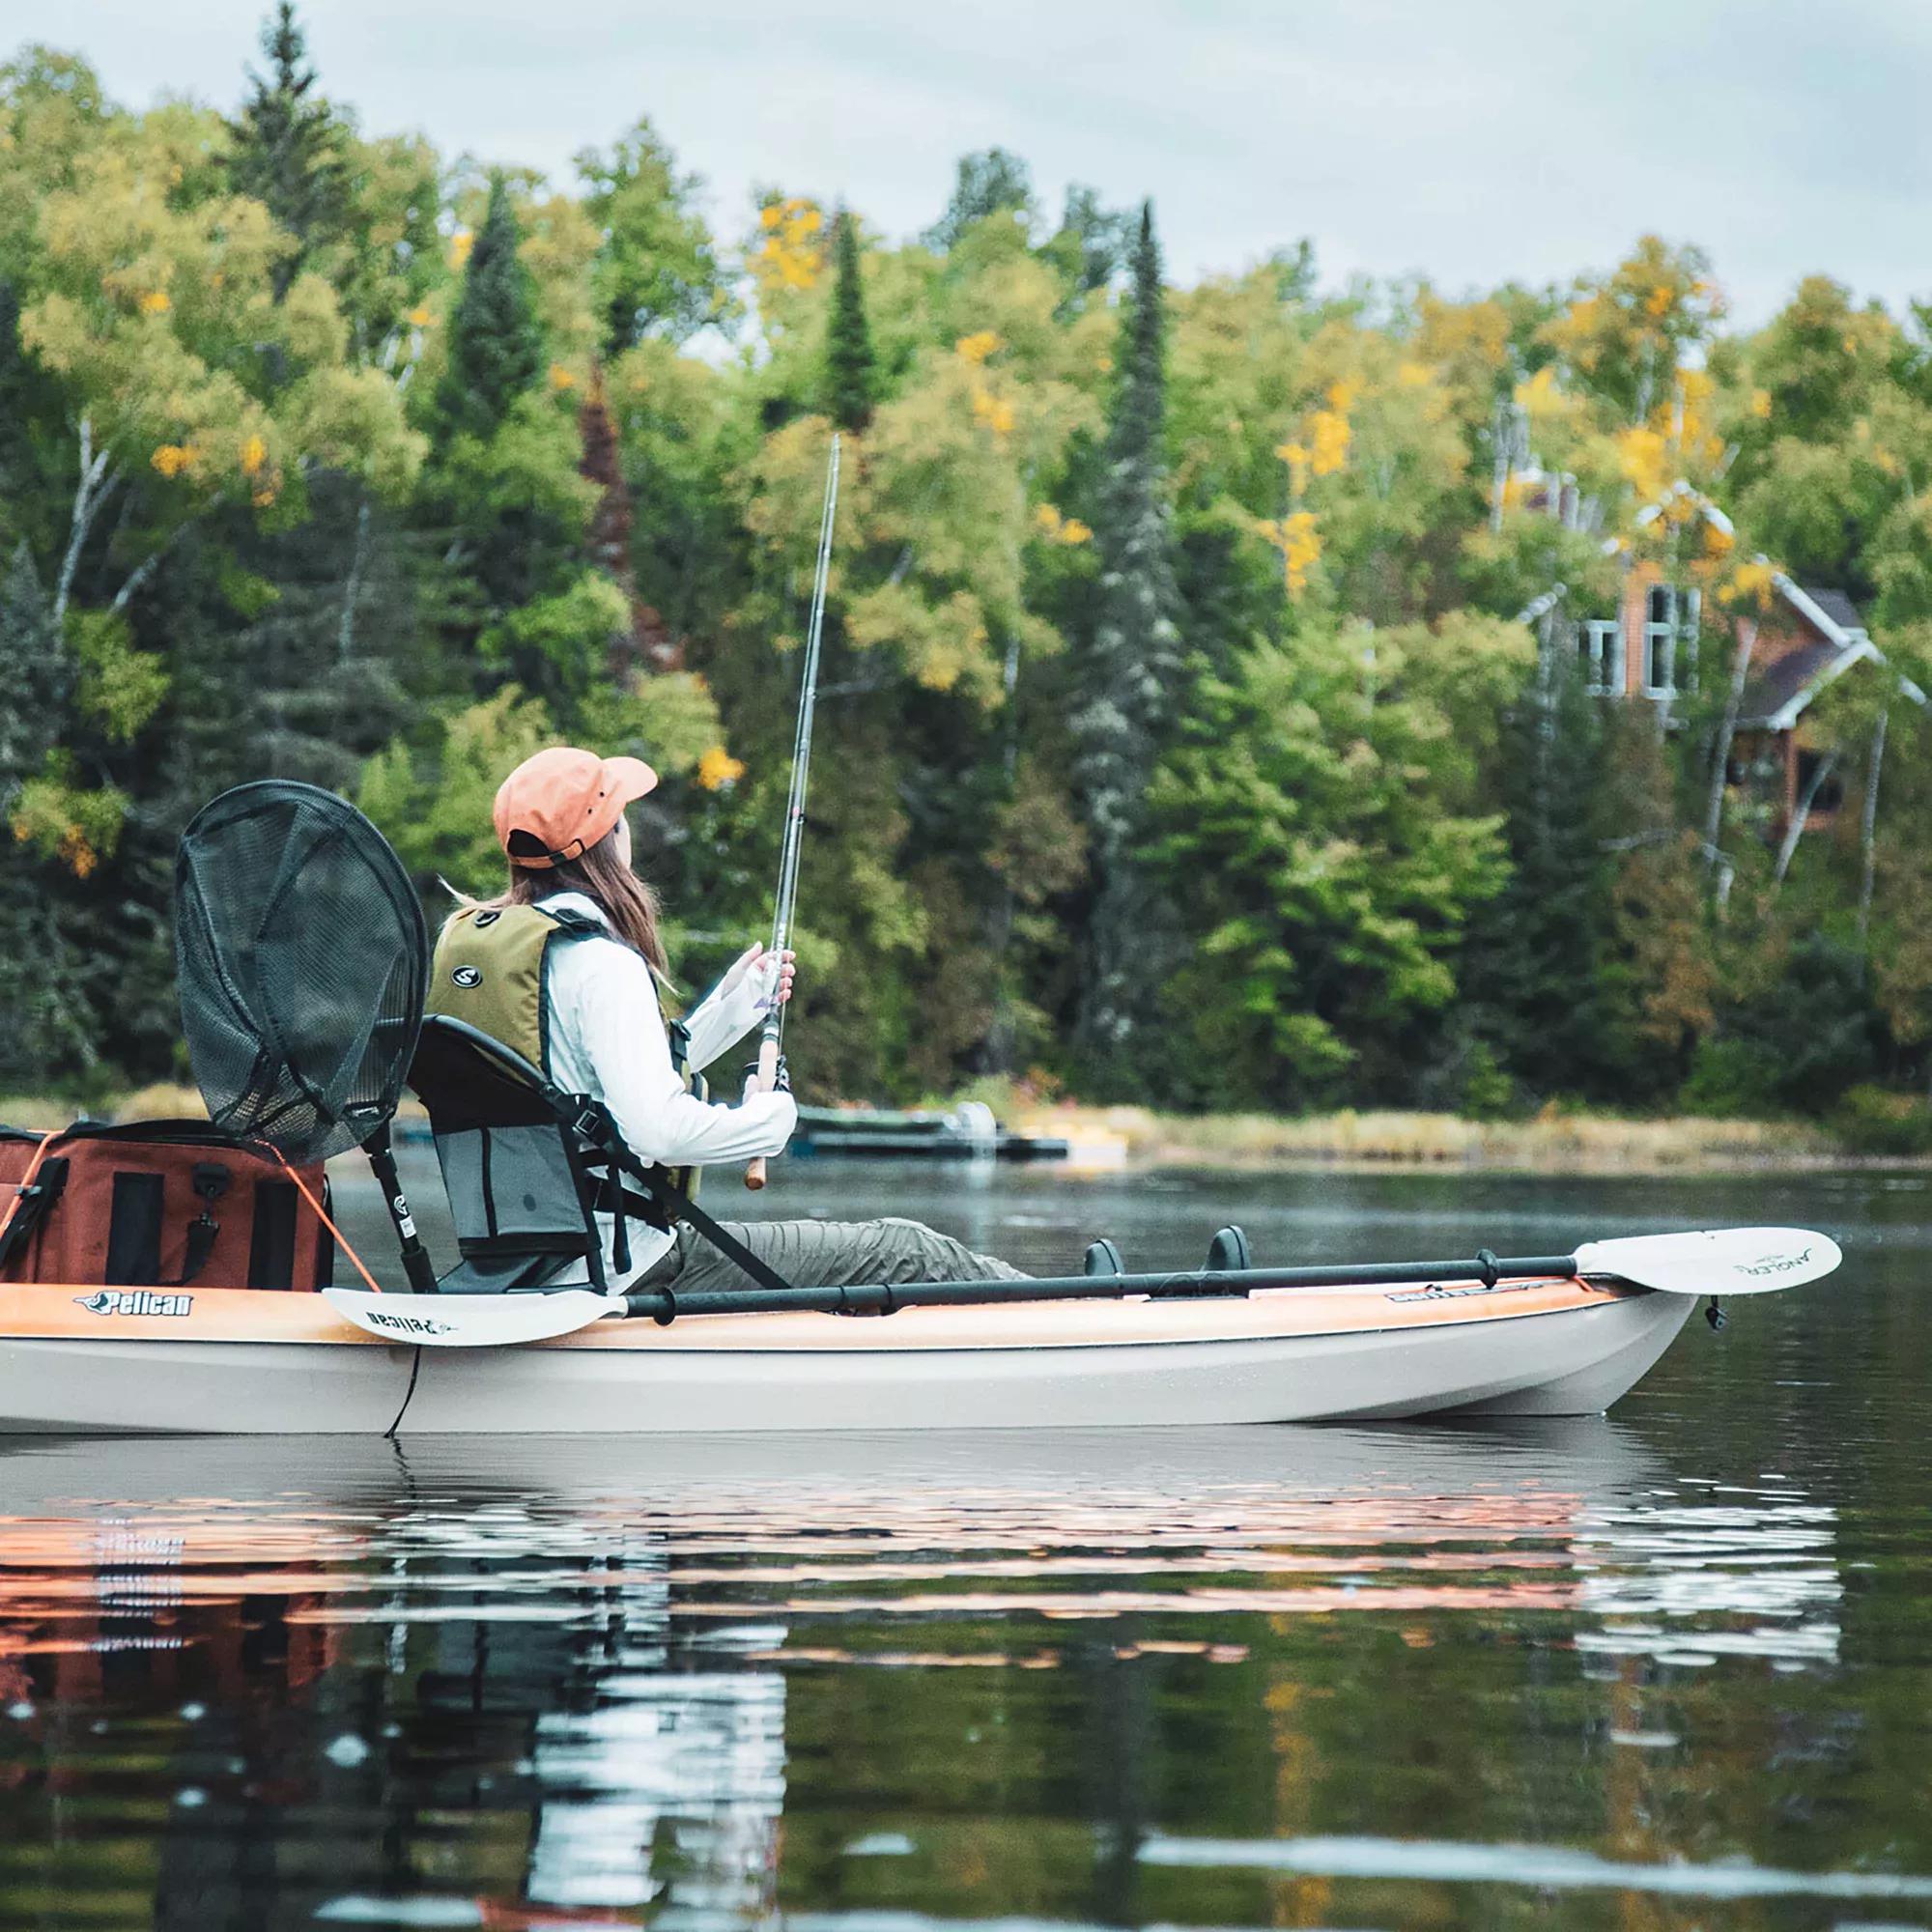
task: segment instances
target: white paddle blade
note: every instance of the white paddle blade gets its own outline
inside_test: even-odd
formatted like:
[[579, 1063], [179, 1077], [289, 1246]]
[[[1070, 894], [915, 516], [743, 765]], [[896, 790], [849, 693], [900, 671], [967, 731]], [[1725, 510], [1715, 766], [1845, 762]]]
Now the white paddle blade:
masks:
[[569, 1334], [622, 1309], [622, 1304], [587, 1290], [493, 1295], [381, 1293], [331, 1286], [323, 1292], [338, 1313], [364, 1332], [397, 1344], [450, 1348], [503, 1347], [539, 1342]]
[[1770, 1293], [1812, 1282], [1835, 1270], [1843, 1256], [1831, 1237], [1806, 1230], [1772, 1227], [1732, 1229], [1618, 1238], [1583, 1244], [1577, 1251], [1578, 1275], [1607, 1275], [1650, 1289], [1678, 1294], [1730, 1296]]

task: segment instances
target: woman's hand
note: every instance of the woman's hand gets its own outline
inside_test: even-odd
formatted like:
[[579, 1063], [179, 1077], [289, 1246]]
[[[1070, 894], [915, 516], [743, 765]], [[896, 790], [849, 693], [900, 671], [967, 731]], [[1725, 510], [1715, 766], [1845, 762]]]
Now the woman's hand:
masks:
[[768, 1012], [790, 1001], [795, 974], [795, 953], [788, 949], [776, 955], [768, 949], [755, 943], [735, 961], [720, 984], [721, 997], [729, 1000], [746, 993], [754, 999], [758, 1012]]

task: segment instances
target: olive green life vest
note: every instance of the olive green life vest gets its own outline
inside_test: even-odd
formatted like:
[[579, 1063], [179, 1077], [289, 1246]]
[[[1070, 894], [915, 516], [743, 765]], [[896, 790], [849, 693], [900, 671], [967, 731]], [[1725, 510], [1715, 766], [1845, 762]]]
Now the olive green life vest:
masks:
[[[594, 917], [567, 910], [551, 911], [536, 905], [463, 907], [447, 922], [435, 947], [426, 1010], [468, 1023], [516, 1052], [551, 1079], [549, 972], [556, 948], [579, 940], [611, 936], [610, 929]], [[458, 1167], [468, 1168], [467, 1151], [438, 1137], [451, 1206], [476, 1192], [478, 1212], [492, 1238], [500, 1224], [500, 1184], [494, 1186], [487, 1172], [479, 1177], [480, 1191], [458, 1183]], [[675, 1020], [667, 1024], [673, 1065], [688, 1092], [708, 1099], [707, 1084], [689, 1065], [687, 1030]], [[698, 1191], [700, 1171], [696, 1168], [658, 1170], [687, 1200]], [[557, 1193], [559, 1212], [577, 1190], [558, 1186], [554, 1175], [547, 1191]]]
[[[426, 1010], [466, 1021], [516, 1051], [550, 1077], [548, 971], [554, 947], [576, 939], [611, 936], [609, 928], [590, 916], [566, 910], [554, 913], [536, 905], [465, 906], [445, 924], [435, 949]], [[680, 1021], [667, 1024], [673, 1066], [688, 1091], [707, 1099], [707, 1083], [689, 1066], [688, 1032]]]
[[503, 907], [464, 907], [446, 923], [434, 951], [427, 1010], [468, 1022], [517, 1052], [547, 1075], [551, 1073], [548, 1033], [547, 969], [553, 943], [605, 932], [599, 923], [581, 913], [551, 914], [531, 904]]

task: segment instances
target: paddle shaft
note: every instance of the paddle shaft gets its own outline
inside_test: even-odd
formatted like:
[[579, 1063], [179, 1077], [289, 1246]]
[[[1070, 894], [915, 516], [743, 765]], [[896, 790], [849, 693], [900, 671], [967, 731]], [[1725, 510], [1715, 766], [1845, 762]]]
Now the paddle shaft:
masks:
[[633, 1292], [624, 1297], [626, 1315], [667, 1323], [680, 1315], [757, 1314], [790, 1312], [882, 1313], [908, 1306], [956, 1306], [1124, 1298], [1129, 1296], [1169, 1297], [1241, 1294], [1257, 1290], [1363, 1286], [1400, 1286], [1574, 1277], [1577, 1265], [1575, 1255], [1506, 1259], [1490, 1258], [1395, 1264], [1141, 1274], [789, 1289], [781, 1292], [752, 1289], [678, 1293], [674, 1288]]
[[[802, 688], [770, 952], [781, 974], [783, 953], [789, 942], [797, 888], [815, 709], [824, 612], [835, 525], [840, 463], [840, 438], [833, 434], [802, 679]], [[762, 1031], [756, 1071], [746, 1080], [745, 1097], [771, 1091], [776, 1082], [782, 1037], [783, 1006], [780, 1004], [767, 1018]], [[747, 1188], [757, 1192], [767, 1184], [767, 1162], [762, 1155], [749, 1162], [744, 1176]]]

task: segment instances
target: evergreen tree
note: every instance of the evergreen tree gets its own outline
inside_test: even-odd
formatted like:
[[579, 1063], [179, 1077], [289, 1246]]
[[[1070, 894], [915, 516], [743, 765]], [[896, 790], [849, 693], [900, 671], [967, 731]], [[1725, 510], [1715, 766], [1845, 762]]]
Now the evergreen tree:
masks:
[[1030, 224], [1035, 211], [1031, 175], [1026, 162], [1002, 148], [996, 147], [963, 156], [958, 161], [954, 188], [944, 215], [922, 238], [927, 247], [941, 253], [950, 251], [975, 223], [1001, 212], [1011, 212]]
[[1071, 723], [1076, 747], [1075, 774], [1090, 836], [1094, 883], [1079, 1009], [1079, 1034], [1100, 1085], [1124, 1093], [1138, 1090], [1136, 1064], [1167, 966], [1163, 895], [1140, 849], [1146, 837], [1147, 793], [1165, 739], [1165, 722], [1179, 699], [1179, 637], [1165, 453], [1164, 298], [1151, 203], [1144, 206], [1131, 260], [1133, 293], [1122, 325], [1119, 384], [1107, 439], [1095, 533], [1099, 566], [1094, 627], [1079, 667], [1079, 706]]
[[10, 810], [21, 785], [38, 771], [64, 729], [75, 672], [25, 543], [18, 544], [0, 582], [0, 681], [9, 696], [0, 710], [0, 817]]
[[1506, 724], [1492, 781], [1511, 864], [1508, 882], [1473, 930], [1461, 957], [1462, 991], [1471, 1027], [1527, 1096], [1571, 1096], [1613, 1103], [1626, 1094], [1640, 1053], [1633, 1037], [1627, 982], [1613, 955], [1611, 900], [1618, 825], [1601, 785], [1565, 792], [1564, 774], [1600, 770], [1605, 756], [1603, 700], [1589, 696], [1575, 664], [1557, 664], [1546, 649], [1542, 679], [1519, 700]]
[[1126, 258], [1135, 229], [1131, 211], [1107, 211], [1093, 188], [1077, 184], [1068, 186], [1061, 227], [1043, 251], [1061, 263], [1080, 295], [1107, 288]]
[[326, 101], [314, 93], [316, 74], [308, 63], [305, 40], [291, 0], [277, 0], [276, 11], [262, 28], [261, 44], [270, 71], [265, 74], [249, 73], [254, 89], [233, 128], [236, 141], [227, 165], [234, 191], [259, 199], [298, 244], [272, 270], [273, 297], [280, 301], [318, 242], [341, 224], [348, 197], [347, 169], [342, 152], [343, 130]]
[[835, 276], [826, 355], [827, 411], [841, 430], [857, 432], [867, 427], [872, 413], [875, 361], [865, 307], [856, 219], [847, 212], [841, 212], [837, 219], [835, 244]]
[[0, 679], [10, 696], [0, 714], [0, 1008], [8, 1016], [0, 1032], [0, 1081], [10, 1091], [31, 1090], [85, 1065], [101, 1031], [101, 1014], [87, 998], [71, 955], [72, 883], [30, 844], [7, 834], [24, 784], [39, 775], [71, 724], [74, 668], [25, 543], [19, 544], [0, 579]]
[[492, 177], [487, 211], [468, 261], [463, 289], [451, 324], [447, 365], [434, 400], [438, 430], [442, 438], [465, 436], [487, 439], [502, 425], [515, 400], [534, 385], [543, 368], [544, 347], [527, 273], [518, 256], [519, 231], [507, 185], [500, 173]]

